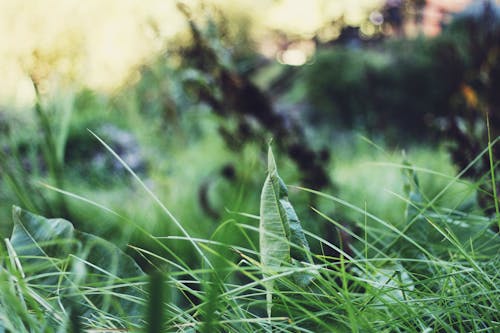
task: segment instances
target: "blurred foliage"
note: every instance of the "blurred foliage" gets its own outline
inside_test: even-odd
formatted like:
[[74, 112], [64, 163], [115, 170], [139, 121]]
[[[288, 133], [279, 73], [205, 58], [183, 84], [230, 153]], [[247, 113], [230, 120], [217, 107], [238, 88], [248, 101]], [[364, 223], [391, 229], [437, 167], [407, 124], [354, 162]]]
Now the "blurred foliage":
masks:
[[[442, 35], [435, 38], [397, 39], [389, 39], [380, 46], [364, 48], [343, 46], [324, 49], [317, 54], [315, 61], [312, 65], [304, 67], [303, 73], [308, 89], [308, 98], [316, 106], [311, 112], [312, 120], [331, 119], [329, 124], [337, 128], [350, 127], [363, 128], [371, 132], [388, 129], [401, 129], [399, 133], [408, 133], [413, 139], [424, 130], [429, 134], [441, 124], [437, 121], [442, 117], [462, 115], [465, 108], [482, 101], [490, 106], [497, 104], [497, 85], [498, 48], [500, 16], [498, 7], [488, 2], [471, 8], [466, 12], [456, 16], [454, 21], [446, 28]], [[490, 117], [495, 117], [496, 113], [490, 111]]]
[[[445, 132], [452, 143], [451, 150], [453, 160], [462, 168], [469, 167], [469, 163], [487, 146], [489, 141], [496, 141], [500, 134], [500, 97], [498, 93], [500, 89], [500, 6], [491, 1], [486, 1], [474, 5], [464, 12], [460, 14], [448, 28], [446, 34], [451, 36], [459, 47], [464, 59], [463, 78], [459, 90], [451, 98], [451, 111], [446, 115], [447, 121], [445, 128]], [[491, 146], [491, 156], [486, 153], [467, 171], [467, 175], [475, 179], [487, 178], [483, 183], [485, 187], [479, 198], [481, 205], [491, 213], [495, 210], [492, 198], [492, 180], [488, 171], [493, 167], [495, 174], [499, 173], [498, 162], [500, 158], [500, 146], [496, 144]], [[500, 188], [500, 183], [496, 181], [496, 189]], [[489, 118], [487, 124], [485, 118]]]
[[[86, 129], [92, 130], [104, 140], [175, 214], [195, 237], [214, 234], [212, 238], [227, 241], [222, 235], [231, 234], [231, 242], [238, 244], [249, 242], [248, 237], [236, 224], [247, 219], [233, 212], [257, 214], [258, 194], [265, 168], [263, 152], [269, 138], [273, 137], [283, 177], [287, 182], [335, 192], [359, 207], [364, 207], [396, 225], [403, 209], [403, 202], [394, 204], [394, 195], [382, 189], [400, 193], [399, 170], [376, 170], [366, 163], [385, 160], [386, 155], [348, 135], [334, 143], [318, 139], [317, 122], [340, 137], [346, 128], [363, 128], [371, 136], [386, 136], [388, 142], [395, 138], [402, 143], [421, 138], [423, 132], [430, 139], [441, 135], [435, 129], [451, 123], [460, 108], [477, 99], [477, 105], [497, 105], [493, 91], [498, 63], [493, 54], [487, 56], [491, 68], [490, 83], [472, 84], [478, 67], [485, 68], [480, 60], [471, 60], [464, 42], [456, 42], [465, 34], [448, 32], [432, 41], [426, 39], [387, 41], [382, 52], [379, 47], [370, 50], [337, 48], [318, 52], [315, 63], [300, 70], [277, 64], [270, 66], [267, 60], [256, 54], [251, 32], [245, 26], [231, 24], [223, 12], [211, 7], [209, 17], [196, 15], [181, 7], [190, 25], [190, 35], [171, 39], [163, 53], [152, 59], [129, 77], [129, 83], [113, 94], [106, 95], [89, 89], [73, 91], [65, 98], [42, 91], [39, 97], [43, 115], [51, 120], [49, 126], [43, 125], [40, 117], [14, 123], [14, 116], [2, 123], [1, 187], [0, 192], [1, 217], [14, 203], [48, 217], [69, 216], [78, 228], [126, 243], [138, 244], [146, 248], [153, 247], [149, 238], [132, 232], [127, 223], [134, 222], [152, 234], [178, 236], [179, 232], [149, 196], [140, 189], [126, 170]], [[290, 195], [301, 210], [296, 213], [303, 218], [305, 228], [334, 240], [338, 235], [334, 228], [316, 223], [317, 219], [308, 208], [311, 198], [307, 193], [298, 193], [292, 187]], [[450, 175], [455, 172], [442, 150], [419, 148], [417, 163], [427, 166], [431, 159], [433, 169]], [[300, 102], [298, 85], [305, 86], [307, 95], [313, 107], [310, 114], [312, 126], [301, 119], [304, 108], [294, 113], [275, 102]], [[339, 215], [343, 223], [360, 222], [367, 216], [319, 201], [312, 204]], [[81, 198], [67, 198], [67, 212], [61, 213], [57, 194], [44, 188], [40, 183], [50, 183]], [[195, 256], [183, 240], [169, 239], [164, 242], [175, 251], [195, 262]], [[448, 184], [429, 176], [422, 181], [423, 192], [433, 196]], [[277, 80], [267, 79], [259, 85], [253, 79], [275, 65], [284, 76]], [[442, 200], [457, 208], [473, 194], [458, 186], [463, 192], [451, 203], [445, 195]], [[58, 162], [59, 185], [56, 176], [50, 176], [49, 161]], [[41, 152], [47, 142], [46, 130], [51, 129], [50, 156]], [[484, 142], [478, 141], [466, 154], [472, 154], [477, 147], [484, 148]], [[399, 152], [389, 158], [395, 163], [402, 161]], [[118, 215], [110, 214], [98, 206], [113, 209]], [[491, 116], [492, 129], [499, 123]]]
[[[351, 128], [361, 129], [374, 136], [382, 132], [387, 142], [409, 143], [414, 141], [433, 142], [438, 139], [448, 141], [453, 160], [460, 169], [468, 168], [466, 174], [477, 181], [490, 175], [490, 157], [485, 153], [472, 167], [467, 166], [500, 134], [500, 102], [498, 92], [500, 88], [500, 7], [489, 1], [477, 3], [456, 16], [439, 37], [389, 40], [376, 47], [366, 48], [332, 47], [319, 52], [314, 63], [304, 67], [303, 74], [308, 99], [313, 106], [308, 116], [312, 126], [342, 129]], [[498, 161], [500, 157], [499, 145], [493, 145], [493, 161]], [[491, 211], [491, 200], [481, 197], [481, 204]], [[485, 193], [491, 193], [491, 187], [485, 179]], [[489, 120], [489, 131], [488, 135], [487, 116]]]
[[[191, 44], [180, 51], [182, 62], [182, 67], [190, 70], [184, 74], [184, 86], [187, 91], [191, 92], [193, 97], [210, 107], [213, 112], [222, 118], [218, 130], [228, 147], [234, 150], [240, 150], [248, 142], [260, 142], [264, 137], [272, 138], [278, 147], [287, 153], [290, 159], [294, 161], [301, 173], [304, 184], [314, 188], [323, 188], [332, 184], [324, 167], [329, 158], [327, 151], [315, 151], [304, 135], [304, 125], [289, 115], [277, 111], [272, 102], [271, 97], [253, 83], [237, 63], [239, 59], [249, 60], [249, 57], [234, 57], [223, 43], [227, 41], [221, 33], [224, 29], [225, 23], [217, 25], [210, 20], [204, 30], [195, 22], [187, 8], [181, 8], [190, 23], [192, 38]], [[227, 124], [226, 119], [230, 120], [237, 125]]]

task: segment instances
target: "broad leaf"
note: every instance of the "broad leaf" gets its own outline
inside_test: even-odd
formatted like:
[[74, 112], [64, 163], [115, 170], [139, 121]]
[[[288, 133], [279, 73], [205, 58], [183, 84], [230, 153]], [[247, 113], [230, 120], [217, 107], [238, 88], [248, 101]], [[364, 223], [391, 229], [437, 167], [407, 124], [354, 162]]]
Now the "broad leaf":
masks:
[[13, 211], [14, 227], [10, 240], [24, 272], [32, 287], [41, 295], [53, 302], [55, 309], [61, 305], [79, 315], [83, 322], [105, 322], [109, 324], [109, 316], [115, 317], [114, 322], [124, 319], [123, 326], [128, 322], [138, 322], [144, 310], [137, 300], [142, 296], [142, 290], [134, 285], [133, 280], [145, 275], [131, 257], [122, 252], [118, 247], [103, 239], [87, 233], [77, 231], [70, 222], [63, 219], [48, 219], [14, 207]]
[[[425, 201], [420, 188], [418, 177], [412, 165], [404, 160], [405, 169], [403, 169], [404, 191], [407, 197], [407, 205], [405, 213], [406, 224], [403, 232], [416, 242], [423, 246], [430, 252], [436, 255], [447, 254], [454, 246], [450, 247], [450, 243], [447, 238], [452, 239], [465, 248], [474, 249], [477, 253], [490, 254], [498, 253], [499, 244], [496, 235], [489, 227], [490, 221], [484, 217], [472, 215], [456, 210], [443, 209], [430, 202]], [[420, 255], [420, 251], [406, 240], [399, 240], [399, 248], [406, 257], [415, 257]]]
[[[288, 190], [282, 179], [278, 176], [275, 160], [271, 149], [269, 146], [268, 157], [268, 167], [267, 176], [262, 189], [260, 207], [260, 249], [261, 263], [265, 278], [269, 278], [280, 271], [281, 266], [286, 263], [301, 267], [304, 263], [312, 263], [307, 255], [309, 252], [309, 247], [299, 220], [291, 204], [288, 199]], [[268, 315], [271, 316], [272, 298], [274, 284], [274, 280], [270, 279], [265, 282]], [[309, 273], [295, 273], [294, 277], [297, 283], [304, 286], [310, 283], [314, 276]]]
[[353, 272], [360, 276], [367, 284], [367, 287], [373, 287], [374, 291], [370, 293], [374, 295], [365, 306], [371, 303], [375, 304], [392, 303], [408, 299], [408, 295], [415, 289], [414, 282], [409, 273], [398, 261], [385, 263], [381, 268], [375, 268], [369, 272], [364, 272], [354, 267]]

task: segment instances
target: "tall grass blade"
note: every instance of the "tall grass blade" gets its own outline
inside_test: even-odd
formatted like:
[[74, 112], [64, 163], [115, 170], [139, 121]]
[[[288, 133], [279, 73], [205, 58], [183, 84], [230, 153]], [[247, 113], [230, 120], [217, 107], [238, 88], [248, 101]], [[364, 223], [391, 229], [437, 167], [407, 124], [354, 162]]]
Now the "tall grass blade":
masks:
[[151, 190], [139, 177], [121, 157], [107, 144], [96, 134], [90, 130], [88, 131], [112, 154], [123, 166], [141, 186], [148, 194], [162, 209], [165, 213], [174, 223], [183, 234], [187, 238], [188, 238], [195, 249], [206, 264], [210, 267], [212, 267], [212, 265], [206, 256], [195, 241], [192, 238], [187, 231], [177, 219], [170, 211], [161, 201]]
[[495, 166], [492, 147], [493, 145], [491, 138], [491, 132], [489, 120], [489, 116], [486, 117], [487, 123], [488, 145], [488, 150], [490, 166], [491, 181], [492, 185], [493, 198], [496, 216], [499, 231], [500, 233], [500, 212], [498, 196], [497, 189], [497, 183], [495, 173]]
[[165, 275], [158, 271], [155, 271], [149, 275], [149, 296], [147, 308], [147, 326], [146, 333], [154, 333], [161, 332], [164, 324], [164, 297], [165, 293], [164, 289]]
[[79, 316], [76, 311], [71, 311], [69, 320], [70, 322], [70, 328], [69, 332], [72, 333], [82, 333], [84, 332], [82, 326], [81, 320]]

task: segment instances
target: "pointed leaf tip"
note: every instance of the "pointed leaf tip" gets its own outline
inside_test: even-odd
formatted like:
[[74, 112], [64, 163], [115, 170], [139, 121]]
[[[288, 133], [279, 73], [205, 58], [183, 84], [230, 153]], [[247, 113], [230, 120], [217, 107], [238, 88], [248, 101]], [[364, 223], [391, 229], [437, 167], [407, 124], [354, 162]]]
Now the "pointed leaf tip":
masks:
[[20, 223], [22, 214], [23, 214], [23, 210], [19, 206], [13, 205], [12, 208], [12, 218], [15, 224], [16, 223]]
[[20, 214], [21, 210], [22, 209], [18, 206], [14, 205], [12, 207], [12, 212], [13, 216], [16, 215]]
[[275, 173], [277, 168], [276, 165], [276, 164], [272, 150], [271, 146], [269, 146], [268, 153], [268, 173], [271, 174]]

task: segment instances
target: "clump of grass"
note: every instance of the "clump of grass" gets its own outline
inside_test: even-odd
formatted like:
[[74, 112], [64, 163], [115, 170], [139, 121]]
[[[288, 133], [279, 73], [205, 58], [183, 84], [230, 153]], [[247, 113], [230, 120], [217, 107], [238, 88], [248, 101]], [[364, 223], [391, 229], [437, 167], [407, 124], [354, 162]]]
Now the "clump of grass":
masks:
[[[334, 195], [303, 188], [296, 189], [363, 215], [363, 219], [355, 222], [359, 230], [355, 232], [332, 216], [312, 207], [318, 222], [349, 235], [354, 240], [349, 244], [335, 244], [322, 236], [303, 230], [309, 242], [324, 251], [316, 252], [301, 245], [301, 259], [292, 260], [287, 256], [271, 271], [261, 264], [262, 250], [255, 241], [262, 231], [257, 226], [258, 217], [250, 214], [233, 214], [210, 237], [200, 238], [193, 237], [139, 177], [127, 166], [129, 172], [181, 232], [180, 236], [152, 235], [138, 225], [133, 228], [158, 245], [158, 250], [152, 251], [132, 245], [128, 246], [154, 270], [149, 281], [144, 274], [124, 279], [118, 275], [113, 265], [107, 266], [85, 252], [85, 242], [64, 257], [58, 257], [53, 250], [62, 240], [41, 239], [39, 234], [19, 229], [0, 248], [0, 331], [23, 332], [57, 332], [71, 329], [75, 331], [219, 332], [492, 332], [500, 326], [500, 277], [498, 273], [500, 246], [497, 235], [490, 228], [491, 218], [438, 206], [436, 197], [428, 198], [420, 187], [418, 171], [406, 162], [399, 166], [403, 174], [401, 184], [406, 186], [402, 194], [394, 194], [394, 202], [401, 202], [405, 208], [400, 217], [402, 222], [396, 225]], [[173, 239], [195, 249], [196, 261], [168, 247]], [[100, 279], [82, 279], [65, 287], [76, 275], [89, 270], [95, 272]], [[76, 301], [75, 306], [85, 305], [87, 312], [68, 311], [64, 304], [66, 297]], [[126, 301], [141, 306], [141, 315], [127, 313]], [[23, 241], [30, 241], [35, 253], [20, 246], [19, 232], [25, 231]], [[297, 248], [292, 238], [281, 237], [286, 249]], [[314, 271], [307, 283], [298, 283], [296, 277]], [[105, 258], [112, 263], [122, 254], [115, 252]], [[70, 193], [73, 199], [81, 199], [95, 206], [99, 204]], [[102, 300], [102, 306], [94, 306], [95, 297]], [[242, 238], [246, 239], [245, 245], [234, 241]], [[268, 287], [271, 280], [273, 285], [271, 298]], [[338, 253], [334, 257], [323, 253]], [[450, 184], [459, 180], [453, 177]], [[237, 233], [243, 237], [232, 238]]]

